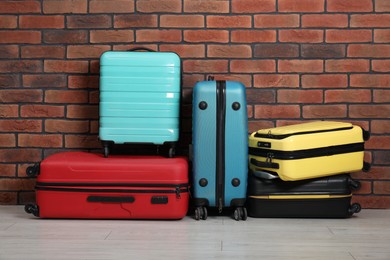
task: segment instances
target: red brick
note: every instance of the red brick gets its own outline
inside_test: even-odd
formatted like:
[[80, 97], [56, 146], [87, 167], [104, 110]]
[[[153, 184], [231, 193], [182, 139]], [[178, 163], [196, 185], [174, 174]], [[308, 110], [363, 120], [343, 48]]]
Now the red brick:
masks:
[[271, 12], [275, 12], [276, 10], [276, 1], [274, 0], [244, 0], [246, 1], [238, 0], [232, 0], [232, 12], [235, 13], [256, 13]]
[[150, 29], [152, 30], [137, 30], [136, 33], [136, 41], [139, 42], [179, 42], [182, 40], [181, 31], [179, 30], [154, 30]]
[[252, 57], [252, 53], [251, 48], [249, 45], [208, 45], [207, 50], [207, 55], [208, 57], [219, 58], [248, 58]]
[[157, 27], [158, 18], [157, 15], [144, 15], [132, 14], [130, 15], [115, 15], [114, 18], [114, 27], [117, 28], [137, 28], [141, 27], [145, 28], [146, 27]]
[[369, 140], [365, 142], [365, 149], [369, 149], [384, 150], [390, 150], [390, 136], [371, 136]]
[[82, 15], [76, 15], [74, 16], [67, 16], [67, 28], [108, 28], [112, 27], [112, 20], [110, 16], [108, 15], [90, 15], [86, 16]]
[[[90, 42], [93, 43], [101, 43], [120, 42], [126, 42], [124, 43], [134, 42], [134, 31], [132, 30], [93, 30], [95, 31], [90, 31]], [[86, 47], [88, 46], [84, 46], [82, 47]]]
[[88, 92], [83, 90], [46, 90], [45, 93], [45, 102], [48, 103], [87, 103], [88, 101]]
[[377, 103], [390, 103], [390, 90], [374, 90], [373, 99], [374, 102]]
[[306, 103], [304, 104], [311, 103], [322, 103], [323, 101], [323, 91], [321, 90], [278, 90], [277, 93], [277, 102], [280, 103]]
[[371, 123], [371, 127], [370, 132], [376, 134], [390, 134], [390, 120], [372, 120]]
[[374, 88], [390, 88], [390, 75], [386, 74], [354, 74], [350, 75], [350, 86], [353, 87]]
[[15, 177], [16, 175], [16, 165], [14, 164], [0, 164], [0, 176], [3, 177]]
[[24, 179], [18, 178], [20, 179], [9, 178], [5, 178], [7, 179], [0, 179], [0, 190], [5, 191], [13, 191], [18, 190], [16, 191], [25, 190], [34, 190], [35, 184], [35, 180], [33, 179]]
[[388, 117], [390, 113], [390, 105], [350, 105], [349, 110], [349, 117], [352, 118], [368, 118], [372, 119], [377, 118], [388, 118]]
[[374, 41], [377, 43], [389, 43], [390, 41], [390, 30], [386, 29], [376, 29], [378, 30], [374, 30]]
[[384, 194], [389, 195], [390, 193], [390, 182], [388, 182], [374, 181], [374, 193], [377, 194]]
[[278, 44], [259, 44], [255, 45], [254, 52], [254, 57], [263, 58], [281, 58], [298, 57], [299, 55], [299, 46], [296, 44], [282, 44], [276, 43]]
[[21, 49], [21, 54], [22, 58], [64, 58], [65, 56], [65, 47], [63, 46], [22, 46]]
[[281, 72], [322, 72], [323, 70], [323, 62], [320, 60], [279, 60], [278, 63], [278, 71]]
[[346, 88], [348, 85], [348, 80], [347, 75], [337, 74], [324, 74], [322, 75], [302, 75], [302, 87], [305, 88]]
[[371, 90], [346, 90], [342, 89], [344, 90], [326, 90], [325, 93], [325, 103], [367, 103], [371, 102]]
[[257, 118], [263, 119], [280, 118], [299, 118], [300, 116], [300, 109], [299, 105], [255, 105], [255, 111], [254, 116], [257, 120]]
[[388, 209], [390, 204], [390, 196], [371, 196], [359, 195], [355, 195], [353, 198], [352, 203], [353, 203], [357, 202], [361, 204], [362, 208], [367, 209], [371, 209], [369, 208], [376, 209]]
[[17, 162], [36, 162], [41, 160], [41, 149], [29, 149], [20, 148], [16, 149], [1, 149], [0, 152], [0, 162], [10, 163]]
[[202, 43], [207, 42], [214, 42], [227, 43], [229, 40], [229, 32], [225, 30], [188, 30], [184, 31], [184, 41], [189, 42], [198, 42]]
[[58, 60], [45, 60], [44, 63], [44, 71], [47, 72], [57, 72], [76, 73], [87, 73], [88, 71], [88, 61], [78, 61]]
[[382, 150], [380, 151], [374, 151], [373, 154], [374, 159], [373, 163], [378, 164], [389, 165], [390, 151], [388, 150]]
[[136, 1], [136, 10], [141, 13], [153, 13], [162, 12], [177, 13], [181, 12], [182, 4], [181, 5], [182, 0], [164, 0], [163, 4], [160, 0], [144, 0], [142, 1]]
[[276, 94], [274, 90], [266, 89], [258, 89], [250, 88], [246, 90], [247, 98], [247, 103], [250, 104], [258, 104], [269, 103], [267, 104], [275, 103], [276, 101]]
[[372, 182], [370, 181], [360, 181], [361, 187], [357, 190], [353, 192], [354, 195], [367, 194], [371, 194], [372, 192]]
[[22, 120], [18, 119], [14, 120], [4, 120], [0, 119], [0, 132], [40, 132], [42, 129], [42, 124], [41, 120]]
[[44, 31], [43, 34], [43, 42], [48, 43], [57, 43], [61, 44], [72, 43], [87, 43], [88, 41], [88, 35], [87, 31], [81, 30], [56, 30], [54, 31]]
[[92, 74], [99, 74], [100, 72], [100, 61], [98, 60], [92, 60], [88, 63], [90, 63], [89, 68], [89, 72]]
[[[242, 83], [242, 84], [248, 88], [251, 87], [252, 83], [252, 76], [247, 74], [215, 74], [211, 75], [214, 76], [215, 80], [224, 80], [237, 81]], [[246, 97], [250, 99], [248, 96]]]
[[96, 89], [99, 88], [99, 76], [68, 76], [68, 87], [71, 88], [75, 88], [79, 89], [90, 88]]
[[373, 11], [373, 7], [372, 0], [358, 0], [360, 1], [352, 0], [328, 0], [327, 3], [327, 11], [330, 12], [371, 12]]
[[87, 149], [96, 148], [100, 148], [101, 146], [100, 141], [99, 141], [97, 136], [93, 135], [66, 135], [65, 138], [65, 147], [68, 148], [80, 148]]
[[0, 88], [15, 88], [20, 86], [20, 84], [21, 84], [19, 79], [20, 79], [19, 75], [15, 74], [9, 74], [7, 75], [0, 75]]
[[0, 70], [2, 73], [9, 72], [41, 72], [42, 70], [42, 62], [38, 61], [28, 60], [24, 60], [20, 61], [16, 60], [9, 60], [1, 61], [0, 59]]
[[5, 29], [17, 28], [17, 16], [9, 15], [2, 15], [2, 19], [0, 21], [0, 28]]
[[303, 106], [303, 110], [302, 112], [303, 118], [314, 118], [318, 119], [329, 118], [345, 118], [347, 115], [347, 106], [342, 104], [340, 105], [307, 105]]
[[326, 30], [326, 42], [331, 43], [335, 43], [344, 42], [348, 43], [349, 42], [371, 42], [372, 40], [372, 31], [370, 30]]
[[65, 87], [67, 86], [66, 76], [61, 74], [33, 74], [31, 75], [23, 75], [23, 85], [24, 87], [49, 88], [58, 87], [56, 88]]
[[343, 28], [348, 27], [348, 15], [346, 14], [308, 14], [306, 15], [302, 15], [302, 27], [305, 28], [313, 28], [311, 27], [317, 28], [321, 27], [326, 28]]
[[61, 0], [44, 0], [43, 3], [43, 12], [46, 13], [87, 13], [87, 0], [69, 0], [65, 1]]
[[34, 118], [49, 117], [51, 118], [56, 117], [64, 117], [65, 113], [64, 110], [64, 106], [60, 106], [42, 105], [25, 105], [21, 106], [21, 117], [30, 117]]
[[19, 89], [17, 90], [2, 90], [0, 93], [0, 102], [7, 103], [34, 102], [41, 102], [42, 100], [42, 91], [40, 90], [25, 90]]
[[197, 13], [229, 13], [230, 8], [229, 7], [229, 0], [224, 0], [226, 1], [220, 0], [211, 0], [207, 1], [191, 0], [184, 0], [184, 12]]
[[251, 28], [252, 24], [252, 20], [251, 16], [217, 16], [211, 15], [206, 17], [207, 28]]
[[[183, 74], [182, 81], [183, 87], [186, 88], [192, 88], [198, 81], [202, 81], [205, 80], [205, 75], [201, 74], [196, 74], [193, 73], [189, 74]], [[190, 90], [183, 89], [182, 99], [182, 103], [183, 102], [187, 104], [191, 104], [192, 102], [192, 89]]]
[[7, 118], [18, 117], [19, 111], [18, 113], [19, 107], [18, 105], [14, 105], [8, 104], [9, 105], [4, 104], [0, 104], [0, 117], [3, 118]]
[[351, 15], [350, 22], [350, 26], [351, 28], [356, 27], [389, 27], [390, 25], [390, 14], [357, 14], [355, 15]]
[[305, 29], [303, 30], [279, 30], [279, 41], [282, 42], [293, 42], [304, 43], [308, 42], [311, 43], [319, 43], [324, 41], [324, 34], [322, 30], [311, 30]]
[[64, 16], [60, 15], [41, 15], [37, 16], [29, 15], [24, 15], [19, 17], [19, 28], [64, 28]]
[[370, 65], [369, 60], [359, 59], [338, 59], [334, 60], [326, 60], [325, 63], [325, 71], [328, 72], [368, 72], [370, 68]]
[[299, 27], [300, 23], [298, 14], [276, 14], [278, 15], [270, 14], [264, 14], [259, 15], [255, 15], [254, 18], [254, 24], [255, 28], [288, 28]]
[[39, 13], [41, 12], [41, 8], [40, 1], [18, 1], [13, 0], [9, 1], [1, 1], [0, 4], [0, 13], [13, 13], [17, 14], [24, 13]]
[[205, 24], [203, 15], [161, 15], [160, 18], [160, 27], [182, 28], [200, 28], [204, 27]]
[[254, 87], [259, 88], [267, 88], [282, 87], [295, 88], [299, 87], [299, 75], [279, 74], [267, 74], [263, 75], [254, 75]]
[[183, 44], [177, 45], [179, 44], [167, 44], [165, 45], [160, 45], [160, 51], [169, 51], [177, 53], [181, 58], [201, 58], [205, 57], [205, 45], [203, 44], [197, 44], [191, 45]]
[[67, 112], [66, 116], [67, 118], [78, 119], [98, 119], [99, 117], [99, 109], [97, 105], [69, 105], [67, 108]]
[[390, 178], [390, 167], [380, 166], [372, 166], [369, 172], [365, 172], [361, 171], [353, 173], [351, 173], [352, 178], [356, 179], [365, 180], [379, 179], [382, 180], [389, 180]]
[[286, 0], [279, 0], [278, 3], [278, 8], [279, 12], [300, 12], [304, 13], [309, 12], [323, 12], [324, 10], [324, 0], [302, 0], [298, 1]]
[[230, 69], [232, 72], [247, 73], [272, 72], [276, 72], [276, 64], [274, 60], [232, 60], [230, 63]]
[[12, 59], [19, 58], [19, 49], [17, 45], [2, 45], [4, 46], [0, 46], [0, 57], [3, 59]]
[[92, 134], [98, 134], [99, 132], [99, 121], [95, 120], [97, 121], [93, 120], [90, 120], [90, 128], [89, 133]]
[[305, 44], [301, 45], [301, 57], [304, 58], [322, 58], [320, 59], [338, 58], [345, 57], [345, 45], [339, 44]]
[[88, 133], [89, 131], [89, 121], [83, 120], [84, 121], [76, 120], [64, 120], [48, 119], [46, 120], [45, 121], [45, 132], [52, 133]]
[[67, 58], [71, 58], [69, 59], [76, 58], [98, 58], [100, 57], [102, 53], [111, 49], [112, 48], [108, 45], [71, 45], [67, 47]]
[[[98, 91], [90, 91], [89, 94], [89, 104], [99, 104], [100, 98], [100, 91], [96, 90]], [[94, 109], [97, 111], [98, 111], [98, 108]]]
[[134, 12], [134, 0], [91, 0], [89, 3], [89, 13], [129, 13]]
[[8, 43], [6, 44], [15, 43], [25, 43], [36, 44], [41, 42], [41, 32], [37, 31], [24, 31], [20, 30], [6, 31], [2, 30], [1, 32], [0, 30], [0, 43]]
[[273, 122], [269, 121], [263, 121], [265, 120], [260, 121], [256, 120], [258, 121], [249, 121], [248, 124], [248, 132], [251, 133], [252, 133], [261, 129], [264, 129], [271, 128], [275, 127]]
[[[0, 134], [0, 147], [15, 147], [16, 143], [15, 134]], [[1, 164], [0, 166], [0, 171], [1, 169]], [[0, 174], [1, 176], [1, 172]]]
[[276, 42], [276, 31], [274, 30], [236, 30], [231, 32], [231, 42], [249, 43], [264, 42]]
[[379, 45], [373, 44], [352, 44], [348, 46], [347, 53], [348, 57], [358, 57], [377, 58], [381, 58], [390, 57], [390, 45], [378, 44]]
[[18, 146], [21, 147], [38, 147], [38, 148], [42, 147], [49, 148], [58, 147], [62, 147], [63, 140], [62, 135], [56, 135], [52, 134], [48, 135], [34, 134], [19, 134], [18, 137]]
[[192, 72], [199, 73], [218, 73], [227, 72], [228, 70], [228, 61], [226, 60], [184, 60], [183, 63], [183, 71], [186, 73], [194, 73]]
[[375, 12], [389, 12], [390, 10], [390, 2], [387, 0], [375, 0]]

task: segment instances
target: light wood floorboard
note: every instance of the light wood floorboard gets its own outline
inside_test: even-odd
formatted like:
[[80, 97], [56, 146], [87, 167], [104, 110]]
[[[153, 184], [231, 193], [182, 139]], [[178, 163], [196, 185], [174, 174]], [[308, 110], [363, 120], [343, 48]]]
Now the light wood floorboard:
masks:
[[179, 221], [101, 220], [69, 220], [39, 219], [25, 213], [23, 206], [0, 206], [0, 260], [13, 260], [17, 259], [30, 260], [61, 259], [66, 260], [147, 259], [269, 259], [292, 260], [296, 259], [333, 260], [390, 260], [390, 210], [363, 210], [350, 219], [258, 219], [250, 218], [246, 221], [236, 221], [226, 216], [211, 216], [205, 221], [196, 221], [189, 216]]

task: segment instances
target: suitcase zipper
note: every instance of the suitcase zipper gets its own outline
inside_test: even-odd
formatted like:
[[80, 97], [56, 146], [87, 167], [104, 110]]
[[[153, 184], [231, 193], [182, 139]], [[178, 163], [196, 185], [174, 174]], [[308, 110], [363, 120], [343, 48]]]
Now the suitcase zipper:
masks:
[[314, 134], [321, 133], [338, 131], [349, 130], [353, 128], [353, 126], [349, 127], [347, 127], [337, 128], [325, 130], [319, 130], [303, 132], [298, 132], [289, 134], [279, 135], [275, 135], [270, 132], [272, 131], [270, 131], [266, 134], [261, 134], [257, 133], [253, 136], [255, 137], [262, 138], [275, 139], [279, 140], [287, 138], [291, 136], [297, 135]]
[[217, 125], [216, 126], [216, 206], [221, 214], [224, 204], [224, 194], [225, 172], [225, 132], [226, 110], [226, 81], [216, 81], [216, 103], [217, 107], [216, 112]]
[[260, 148], [256, 148], [250, 147], [249, 152], [250, 155], [259, 156], [267, 158], [268, 161], [272, 161], [272, 159], [292, 160], [297, 159], [303, 159], [316, 157], [327, 156], [335, 155], [340, 154], [364, 151], [364, 143], [355, 143], [343, 145], [318, 148], [302, 150], [292, 151], [285, 151], [264, 149]]

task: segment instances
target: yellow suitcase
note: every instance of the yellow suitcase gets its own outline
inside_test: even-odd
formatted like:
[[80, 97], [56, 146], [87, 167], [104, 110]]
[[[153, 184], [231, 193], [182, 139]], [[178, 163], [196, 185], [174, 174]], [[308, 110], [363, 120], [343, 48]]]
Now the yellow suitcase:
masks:
[[285, 181], [294, 181], [322, 177], [362, 170], [368, 171], [371, 166], [363, 161], [364, 153], [364, 141], [369, 139], [369, 133], [360, 127], [348, 123], [328, 121], [313, 122], [279, 127], [260, 130], [251, 134], [249, 138], [249, 166], [252, 171], [256, 171], [265, 178], [280, 178]]

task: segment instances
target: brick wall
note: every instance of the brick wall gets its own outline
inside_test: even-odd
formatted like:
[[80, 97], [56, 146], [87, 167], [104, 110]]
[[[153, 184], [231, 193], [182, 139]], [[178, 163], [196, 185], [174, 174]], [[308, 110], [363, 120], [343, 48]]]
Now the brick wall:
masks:
[[101, 148], [98, 140], [99, 58], [104, 51], [129, 49], [134, 46], [144, 46], [163, 51], [175, 51], [182, 57], [184, 70], [183, 113], [183, 147], [191, 140], [191, 89], [196, 81], [203, 80], [208, 76], [242, 81], [247, 87], [249, 130], [319, 119], [353, 122], [371, 131], [372, 137], [367, 143], [366, 160], [373, 163], [372, 171], [368, 173], [353, 173], [355, 177], [362, 180], [362, 188], [354, 198], [366, 208], [390, 208], [390, 69], [390, 1], [386, 0], [193, 0], [45, 0], [41, 1], [23, 0], [19, 1], [0, 1], [0, 204], [22, 204], [34, 199], [33, 191], [35, 180], [25, 175], [26, 167], [56, 152], [68, 150], [92, 150]]

